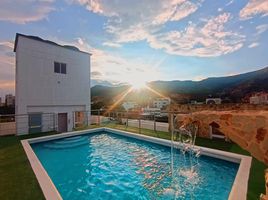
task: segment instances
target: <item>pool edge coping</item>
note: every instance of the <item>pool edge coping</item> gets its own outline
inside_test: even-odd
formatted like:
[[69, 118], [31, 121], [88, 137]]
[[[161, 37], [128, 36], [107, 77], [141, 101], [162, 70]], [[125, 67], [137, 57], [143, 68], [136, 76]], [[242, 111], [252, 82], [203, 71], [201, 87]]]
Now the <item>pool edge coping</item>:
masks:
[[[51, 179], [31, 147], [30, 144], [41, 142], [68, 137], [93, 133], [101, 131], [105, 131], [116, 134], [134, 138], [145, 141], [170, 147], [172, 141], [164, 139], [148, 136], [110, 128], [100, 127], [102, 128], [87, 129], [87, 130], [68, 132], [59, 134], [40, 137], [21, 140], [22, 145], [29, 161], [36, 177], [43, 193], [46, 199], [52, 199], [63, 200], [59, 192]], [[248, 183], [251, 165], [252, 157], [234, 153], [214, 149], [203, 147], [195, 146], [201, 150], [201, 155], [204, 155], [228, 161], [236, 163], [239, 163], [239, 167], [232, 185], [232, 188], [229, 194], [228, 200], [246, 200], [247, 198]], [[178, 141], [173, 143], [177, 145], [181, 145]]]

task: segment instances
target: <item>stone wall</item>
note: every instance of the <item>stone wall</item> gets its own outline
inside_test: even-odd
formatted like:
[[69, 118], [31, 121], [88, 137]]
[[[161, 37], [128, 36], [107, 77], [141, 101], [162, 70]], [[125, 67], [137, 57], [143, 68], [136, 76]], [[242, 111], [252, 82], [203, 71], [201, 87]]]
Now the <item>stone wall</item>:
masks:
[[202, 110], [221, 111], [242, 110], [253, 110], [268, 111], [268, 105], [262, 105], [244, 104], [239, 104], [230, 103], [226, 104], [214, 104], [210, 105], [206, 104], [173, 104], [169, 106], [170, 111], [176, 111], [184, 113], [195, 112], [204, 111]]
[[213, 123], [218, 125], [218, 130], [224, 134], [228, 138], [239, 145], [244, 149], [250, 152], [253, 156], [259, 160], [268, 164], [268, 111], [264, 110], [240, 110], [220, 111], [202, 110], [204, 111], [194, 112], [190, 114], [176, 114], [176, 123], [179, 127], [182, 123], [186, 124], [193, 121], [197, 123], [199, 127], [198, 135], [202, 137], [210, 137], [210, 124]]
[[7, 135], [15, 135], [16, 133], [16, 123], [14, 122], [4, 122], [0, 123], [0, 136]]

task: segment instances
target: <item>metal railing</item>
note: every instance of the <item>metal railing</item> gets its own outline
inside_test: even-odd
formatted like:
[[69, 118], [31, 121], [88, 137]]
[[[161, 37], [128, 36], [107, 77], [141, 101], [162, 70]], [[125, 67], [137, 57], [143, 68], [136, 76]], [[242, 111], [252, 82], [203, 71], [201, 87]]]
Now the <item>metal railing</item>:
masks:
[[52, 113], [33, 113], [31, 114], [27, 114], [17, 115], [13, 114], [5, 115], [0, 115], [0, 136], [7, 135], [20, 135], [30, 133], [47, 132], [52, 131], [56, 131], [57, 129], [57, 125], [56, 114]]
[[[188, 114], [190, 113], [174, 112], [165, 111], [149, 112], [146, 113], [134, 111], [122, 111], [112, 110], [114, 111], [100, 109], [100, 110], [83, 111], [79, 111], [73, 112], [73, 115], [68, 115], [68, 123], [71, 123], [74, 130], [79, 130], [98, 127], [107, 127], [130, 131], [138, 133], [143, 134], [170, 139], [171, 135], [170, 126], [170, 121], [178, 114]], [[7, 135], [16, 134], [18, 135], [30, 133], [57, 131], [58, 129], [58, 118], [56, 113], [30, 113], [32, 114], [16, 115], [0, 115], [0, 135]]]
[[73, 114], [74, 118], [73, 120], [74, 124], [74, 129], [79, 130], [88, 128], [101, 127], [109, 127], [114, 128], [131, 131], [143, 134], [151, 135], [160, 136], [167, 139], [171, 137], [170, 132], [170, 121], [171, 117], [173, 118], [178, 114], [190, 114], [188, 113], [176, 112], [164, 111], [160, 111], [147, 113], [131, 111], [120, 111], [112, 110], [114, 111], [105, 110], [99, 109], [101, 110], [91, 110], [91, 113], [84, 111], [76, 112]]

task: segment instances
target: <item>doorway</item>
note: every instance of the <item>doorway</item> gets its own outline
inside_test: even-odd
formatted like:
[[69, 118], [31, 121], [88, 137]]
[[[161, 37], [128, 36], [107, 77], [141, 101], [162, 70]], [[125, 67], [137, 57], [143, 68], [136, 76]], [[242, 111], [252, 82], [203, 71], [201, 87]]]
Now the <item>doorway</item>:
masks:
[[68, 125], [67, 121], [68, 117], [67, 119], [67, 113], [58, 113], [58, 132], [67, 132], [67, 125]]

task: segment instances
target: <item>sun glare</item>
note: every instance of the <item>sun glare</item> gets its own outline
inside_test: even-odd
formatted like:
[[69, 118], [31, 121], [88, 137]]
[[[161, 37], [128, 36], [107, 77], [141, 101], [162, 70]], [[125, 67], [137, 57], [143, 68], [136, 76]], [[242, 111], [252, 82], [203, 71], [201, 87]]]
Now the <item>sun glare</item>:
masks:
[[147, 69], [142, 71], [136, 70], [130, 72], [132, 73], [126, 73], [125, 76], [124, 76], [120, 79], [123, 80], [128, 83], [132, 86], [132, 89], [143, 89], [147, 87], [147, 83], [148, 83], [153, 80], [157, 79], [158, 75], [156, 71], [153, 69]]
[[146, 81], [137, 79], [135, 80], [129, 81], [133, 89], [141, 89], [146, 87]]

